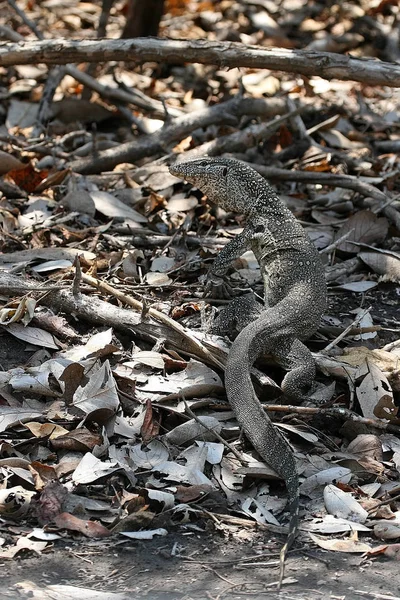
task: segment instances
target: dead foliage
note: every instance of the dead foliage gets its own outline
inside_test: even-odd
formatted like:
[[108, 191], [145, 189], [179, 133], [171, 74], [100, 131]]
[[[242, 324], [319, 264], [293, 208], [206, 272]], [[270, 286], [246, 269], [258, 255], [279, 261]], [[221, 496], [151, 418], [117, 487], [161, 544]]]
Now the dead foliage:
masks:
[[[400, 266], [399, 89], [326, 78], [322, 67], [307, 76], [248, 68], [232, 69], [196, 64], [111, 62], [105, 57], [101, 64], [48, 67], [43, 63], [0, 68], [1, 101], [0, 160], [0, 336], [0, 486], [1, 560], [11, 559], [21, 552], [47, 552], [61, 538], [98, 538], [145, 539], [166, 535], [177, 526], [187, 532], [202, 531], [213, 523], [220, 528], [258, 527], [280, 534], [286, 496], [276, 475], [251, 452], [224, 397], [223, 373], [229, 342], [207, 332], [219, 304], [202, 298], [205, 275], [218, 250], [242, 228], [242, 217], [217, 211], [200, 192], [170, 175], [167, 166], [179, 156], [226, 155], [248, 162], [271, 181], [307, 231], [324, 258], [331, 303], [318, 332], [309, 343], [316, 356], [319, 377], [308, 406], [279, 405], [281, 372], [262, 361], [253, 374], [265, 407], [291, 442], [301, 476], [302, 540], [332, 551], [362, 553], [369, 557], [396, 556], [396, 539], [400, 537], [399, 486], [400, 322], [398, 316]], [[162, 38], [228, 42], [374, 58], [393, 63], [400, 58], [395, 40], [400, 14], [397, 2], [297, 3], [293, 11], [289, 2], [224, 2], [168, 2], [159, 30]], [[100, 4], [27, 3], [18, 14], [10, 3], [0, 21], [2, 40], [53, 38], [94, 39], [101, 12]], [[251, 287], [262, 294], [259, 267], [249, 252], [236, 263], [229, 281], [238, 294]], [[108, 17], [107, 36], [119, 38], [124, 24], [122, 3], [115, 3]]]

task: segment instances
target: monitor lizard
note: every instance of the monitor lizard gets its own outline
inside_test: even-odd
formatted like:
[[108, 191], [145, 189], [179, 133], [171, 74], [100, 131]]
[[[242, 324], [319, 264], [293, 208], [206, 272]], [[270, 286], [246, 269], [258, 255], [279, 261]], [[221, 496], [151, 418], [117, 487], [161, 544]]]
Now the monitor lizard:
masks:
[[282, 582], [286, 554], [296, 536], [299, 518], [299, 485], [295, 459], [290, 446], [282, 434], [275, 428], [258, 399], [251, 380], [250, 371], [253, 364], [260, 355], [268, 353], [287, 371], [281, 385], [283, 393], [290, 398], [302, 399], [315, 378], [315, 364], [311, 352], [302, 342], [318, 328], [326, 303], [326, 285], [323, 266], [316, 249], [298, 221], [262, 176], [244, 163], [233, 159], [205, 157], [172, 164], [170, 173], [193, 184], [224, 210], [243, 214], [247, 220], [243, 230], [221, 250], [209, 271], [205, 293], [225, 296], [224, 276], [232, 262], [249, 249], [253, 250], [260, 267], [264, 283], [265, 305], [262, 309], [251, 297], [237, 298], [219, 314], [217, 328], [219, 333], [226, 333], [236, 328], [239, 332], [230, 349], [225, 370], [225, 385], [228, 399], [245, 434], [262, 458], [284, 479], [288, 492], [291, 519], [287, 540], [281, 551], [279, 587]]

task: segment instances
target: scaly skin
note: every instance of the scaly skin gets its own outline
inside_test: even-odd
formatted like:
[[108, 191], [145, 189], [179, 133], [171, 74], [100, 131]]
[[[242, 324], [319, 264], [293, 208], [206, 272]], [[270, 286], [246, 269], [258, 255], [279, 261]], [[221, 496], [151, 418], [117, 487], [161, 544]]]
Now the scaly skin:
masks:
[[[190, 182], [207, 194], [208, 198], [225, 210], [241, 213], [247, 217], [245, 229], [224, 247], [217, 257], [209, 273], [207, 291], [221, 293], [224, 289], [223, 277], [233, 261], [249, 249], [253, 251], [259, 263], [264, 282], [265, 306], [257, 318], [257, 310], [247, 310], [240, 297], [219, 314], [219, 330], [228, 332], [234, 320], [237, 328], [243, 327], [233, 343], [228, 356], [225, 375], [225, 383], [228, 399], [245, 434], [259, 454], [284, 480], [287, 486], [291, 518], [287, 540], [281, 552], [280, 586], [283, 577], [285, 556], [297, 533], [299, 508], [298, 476], [294, 456], [288, 443], [272, 423], [255, 394], [250, 375], [251, 366], [259, 356], [266, 353], [271, 354], [287, 372], [282, 383], [282, 390], [288, 397], [301, 398], [312, 383], [315, 376], [315, 365], [311, 353], [301, 340], [307, 339], [318, 327], [326, 304], [326, 286], [323, 267], [318, 253], [301, 226], [261, 175], [245, 164], [232, 159], [218, 158], [203, 158], [173, 164], [170, 168], [171, 173]], [[244, 306], [242, 325], [237, 321]]]

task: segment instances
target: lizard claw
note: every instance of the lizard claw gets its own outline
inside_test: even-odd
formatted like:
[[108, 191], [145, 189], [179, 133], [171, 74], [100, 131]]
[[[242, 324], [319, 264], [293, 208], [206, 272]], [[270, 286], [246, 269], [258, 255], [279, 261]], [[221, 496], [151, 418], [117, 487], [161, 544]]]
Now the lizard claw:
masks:
[[208, 297], [222, 299], [230, 299], [232, 296], [232, 289], [228, 283], [221, 277], [213, 275], [208, 275], [208, 276], [203, 297]]

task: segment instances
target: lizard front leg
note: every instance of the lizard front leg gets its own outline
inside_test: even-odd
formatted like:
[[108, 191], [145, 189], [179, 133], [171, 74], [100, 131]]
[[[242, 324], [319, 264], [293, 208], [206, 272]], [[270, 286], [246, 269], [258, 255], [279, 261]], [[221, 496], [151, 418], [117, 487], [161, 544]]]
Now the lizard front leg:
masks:
[[253, 235], [252, 231], [247, 227], [232, 240], [220, 251], [208, 273], [207, 278], [204, 295], [205, 297], [224, 298], [231, 298], [231, 293], [230, 286], [225, 282], [224, 277], [232, 262], [238, 258], [251, 247], [251, 243]]

